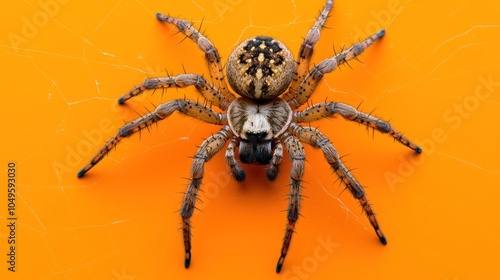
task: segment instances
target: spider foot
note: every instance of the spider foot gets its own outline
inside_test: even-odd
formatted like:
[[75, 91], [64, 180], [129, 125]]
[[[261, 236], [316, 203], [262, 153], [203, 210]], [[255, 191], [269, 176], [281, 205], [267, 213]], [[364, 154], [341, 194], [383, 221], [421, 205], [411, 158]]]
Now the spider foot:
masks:
[[184, 266], [186, 269], [189, 268], [191, 261], [191, 254], [190, 250], [186, 250], [185, 255]]
[[134, 87], [129, 93], [125, 94], [118, 99], [117, 102], [117, 103], [121, 105], [125, 103], [128, 100], [142, 93], [143, 91], [149, 89], [143, 86], [138, 86], [140, 87]]
[[78, 179], [79, 178], [82, 178], [94, 165], [90, 163], [88, 164], [81, 169], [77, 174]]
[[165, 21], [164, 22], [168, 21], [168, 18], [170, 18], [166, 15], [159, 12], [156, 14], [156, 18], [161, 21]]
[[386, 32], [385, 29], [383, 29], [378, 32], [376, 34], [377, 37], [380, 38], [384, 36]]
[[87, 168], [87, 166], [83, 168], [77, 173], [77, 177], [80, 178], [84, 176], [85, 174], [90, 168]]
[[126, 100], [124, 97], [120, 97], [117, 102], [119, 103], [117, 104], [123, 104]]
[[387, 245], [387, 240], [385, 236], [379, 228], [376, 232], [377, 235], [380, 241], [383, 245]]
[[285, 259], [285, 256], [281, 255], [279, 259], [276, 267], [276, 273], [280, 273], [281, 270]]
[[387, 245], [387, 240], [385, 236], [381, 236], [383, 237], [379, 237], [380, 242], [384, 245]]
[[237, 168], [233, 168], [232, 171], [233, 177], [239, 182], [241, 182], [245, 180], [246, 179], [246, 175], [244, 171], [241, 169]]
[[124, 103], [128, 100], [143, 93], [145, 90], [156, 89], [158, 84], [160, 84], [158, 79], [147, 79], [142, 85], [134, 87], [129, 93], [125, 94], [118, 99], [117, 101], [120, 105]]
[[405, 138], [401, 135], [399, 139], [395, 139], [398, 141], [409, 148], [413, 150], [415, 153], [420, 154], [423, 152], [422, 148], [417, 145], [409, 140]]
[[277, 166], [273, 165], [266, 170], [266, 174], [267, 178], [271, 181], [275, 180], [278, 174], [278, 170]]

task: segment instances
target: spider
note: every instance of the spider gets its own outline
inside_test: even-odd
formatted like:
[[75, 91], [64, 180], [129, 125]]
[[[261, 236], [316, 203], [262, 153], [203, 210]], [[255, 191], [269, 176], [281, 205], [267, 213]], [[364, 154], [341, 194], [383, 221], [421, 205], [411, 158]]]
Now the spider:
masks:
[[[191, 261], [191, 219], [204, 173], [204, 164], [223, 148], [228, 143], [225, 153], [225, 158], [236, 181], [245, 181], [245, 173], [234, 154], [239, 151], [239, 162], [246, 164], [267, 165], [266, 175], [269, 180], [275, 180], [285, 149], [291, 161], [289, 201], [285, 234], [275, 272], [280, 272], [287, 254], [299, 213], [301, 201], [301, 182], [304, 171], [305, 154], [302, 142], [321, 149], [328, 163], [345, 186], [359, 202], [381, 243], [387, 245], [387, 240], [382, 231], [362, 187], [341, 161], [339, 154], [326, 136], [316, 128], [308, 125], [313, 121], [338, 115], [349, 121], [354, 121], [388, 135], [418, 153], [423, 151], [385, 121], [357, 110], [353, 107], [339, 102], [321, 102], [300, 110], [314, 92], [324, 75], [333, 71], [336, 67], [356, 58], [368, 47], [385, 34], [383, 30], [310, 68], [310, 62], [314, 47], [320, 36], [320, 32], [333, 6], [333, 0], [327, 0], [319, 16], [303, 40], [296, 62], [286, 46], [277, 39], [263, 36], [252, 37], [244, 41], [233, 50], [226, 63], [227, 82], [238, 97], [230, 91], [226, 82], [220, 55], [212, 42], [185, 20], [158, 13], [156, 19], [173, 25], [188, 38], [195, 42], [204, 53], [210, 71], [211, 81], [197, 74], [181, 74], [176, 76], [146, 79], [143, 83], [118, 99], [119, 105], [147, 90], [193, 87], [207, 100], [205, 104], [186, 99], [179, 99], [162, 103], [154, 111], [124, 125], [113, 138], [107, 142], [78, 174], [80, 178], [95, 165], [122, 140], [155, 123], [165, 119], [176, 111], [211, 124], [222, 126], [220, 131], [205, 140], [195, 153], [190, 172], [190, 181], [180, 209], [184, 247], [184, 267], [189, 268]], [[215, 111], [206, 103], [220, 108], [221, 112]]]

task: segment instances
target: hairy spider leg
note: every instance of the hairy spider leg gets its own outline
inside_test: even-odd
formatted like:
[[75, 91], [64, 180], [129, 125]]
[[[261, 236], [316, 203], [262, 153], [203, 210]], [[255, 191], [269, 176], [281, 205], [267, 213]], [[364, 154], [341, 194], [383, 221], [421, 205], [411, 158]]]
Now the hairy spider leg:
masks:
[[191, 261], [191, 226], [190, 219], [194, 211], [197, 194], [200, 188], [204, 173], [204, 164], [224, 147], [225, 143], [231, 138], [233, 134], [229, 126], [224, 126], [219, 132], [206, 139], [199, 148], [194, 157], [191, 169], [191, 178], [181, 207], [182, 227], [183, 237], [185, 250], [184, 267], [189, 268]]
[[184, 114], [212, 124], [223, 125], [227, 123], [227, 119], [225, 114], [218, 113], [206, 106], [195, 101], [189, 100], [179, 99], [163, 103], [158, 106], [155, 111], [145, 115], [137, 119], [126, 124], [119, 129], [118, 133], [109, 140], [97, 153], [86, 166], [85, 166], [78, 172], [77, 176], [81, 177], [106, 156], [123, 138], [128, 137], [153, 124], [164, 119], [170, 115], [175, 111], [178, 111]]
[[235, 157], [235, 151], [238, 146], [240, 142], [240, 141], [239, 137], [233, 136], [227, 147], [225, 155], [226, 161], [230, 168], [234, 178], [238, 181], [240, 182], [245, 180], [246, 176], [244, 170], [239, 166], [238, 162]]
[[342, 162], [337, 151], [333, 146], [328, 138], [322, 134], [319, 130], [311, 127], [303, 127], [295, 123], [292, 123], [289, 128], [289, 132], [300, 140], [316, 148], [320, 148], [322, 151], [327, 161], [342, 182], [356, 199], [358, 200], [362, 207], [378, 237], [381, 243], [385, 245], [387, 244], [387, 240], [379, 226], [378, 222], [372, 209], [367, 199], [363, 188], [352, 175]]
[[356, 59], [359, 55], [375, 41], [384, 36], [386, 30], [382, 30], [361, 42], [356, 44], [336, 55], [322, 61], [311, 69], [301, 83], [296, 92], [289, 92], [282, 97], [288, 102], [292, 109], [296, 109], [307, 102], [309, 98], [314, 92], [317, 86], [322, 79], [324, 75], [331, 72], [337, 68], [337, 66], [341, 65], [352, 59]]
[[227, 102], [230, 102], [236, 98], [229, 90], [224, 77], [225, 77], [220, 55], [212, 42], [204, 36], [195, 28], [185, 20], [165, 15], [161, 13], [157, 13], [156, 17], [160, 21], [175, 25], [181, 33], [182, 33], [187, 37], [197, 44], [201, 50], [205, 53], [205, 57], [210, 71], [212, 82]]
[[128, 93], [118, 99], [118, 103], [121, 104], [133, 97], [137, 96], [147, 90], [166, 89], [174, 87], [177, 88], [182, 88], [190, 86], [194, 86], [197, 90], [206, 100], [224, 110], [229, 106], [229, 104], [216, 88], [202, 76], [194, 74], [181, 74], [177, 76], [152, 78], [147, 79], [140, 85], [135, 87]]
[[304, 148], [300, 141], [294, 137], [289, 133], [285, 132], [282, 137], [284, 143], [292, 163], [290, 175], [290, 184], [289, 203], [287, 213], [288, 224], [287, 224], [281, 250], [281, 254], [277, 263], [276, 270], [277, 274], [281, 271], [285, 258], [288, 252], [292, 236], [293, 235], [296, 222], [298, 220], [301, 200], [301, 182], [304, 171], [304, 167], [305, 153]]
[[273, 144], [274, 148], [273, 155], [271, 159], [271, 161], [267, 170], [266, 171], [266, 175], [268, 179], [272, 181], [272, 180], [276, 179], [278, 172], [278, 167], [282, 160], [283, 154], [283, 146], [281, 143], [280, 139], [276, 139]]
[[308, 32], [299, 50], [297, 62], [297, 67], [288, 93], [286, 94], [296, 94], [298, 88], [306, 76], [309, 71], [309, 66], [312, 55], [314, 51], [314, 47], [320, 37], [321, 30], [324, 26], [326, 20], [333, 6], [333, 0], [327, 0], [325, 5], [322, 11], [316, 20], [315, 24], [311, 28]]
[[381, 133], [389, 135], [402, 144], [418, 153], [422, 153], [422, 149], [419, 146], [412, 142], [401, 133], [396, 130], [387, 122], [371, 115], [361, 112], [360, 112], [353, 107], [344, 103], [332, 102], [321, 102], [308, 107], [301, 111], [294, 112], [292, 120], [293, 122], [308, 123], [327, 117], [332, 117], [337, 113], [347, 120], [357, 122], [371, 128], [375, 129]]

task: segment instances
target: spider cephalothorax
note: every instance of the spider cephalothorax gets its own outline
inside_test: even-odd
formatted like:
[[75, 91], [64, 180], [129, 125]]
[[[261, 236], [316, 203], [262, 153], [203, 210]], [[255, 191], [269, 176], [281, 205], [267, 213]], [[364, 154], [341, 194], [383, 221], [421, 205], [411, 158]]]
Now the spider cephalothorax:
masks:
[[239, 150], [240, 160], [245, 163], [267, 164], [271, 161], [272, 155], [272, 141], [284, 133], [292, 119], [292, 111], [289, 105], [283, 99], [277, 98], [273, 100], [265, 102], [260, 102], [247, 98], [241, 97], [232, 102], [228, 109], [228, 122], [231, 129], [235, 136], [241, 139]]
[[[324, 74], [331, 72], [338, 66], [359, 55], [376, 40], [386, 33], [382, 30], [363, 41], [309, 68], [314, 46], [319, 39], [321, 30], [333, 5], [333, 0], [327, 0], [322, 12], [304, 39], [296, 61], [283, 43], [270, 37], [258, 36], [245, 40], [230, 55], [227, 62], [227, 80], [234, 91], [243, 97], [236, 97], [227, 87], [219, 53], [213, 44], [186, 21], [158, 13], [157, 17], [160, 21], [172, 24], [197, 44], [204, 53], [210, 72], [212, 82], [197, 74], [181, 74], [177, 76], [149, 79], [117, 100], [121, 104], [146, 90], [162, 89], [174, 87], [179, 88], [194, 86], [210, 105], [186, 99], [172, 100], [159, 105], [155, 111], [124, 125], [77, 175], [81, 177], [101, 160], [122, 139], [166, 118], [176, 111], [209, 123], [222, 126], [221, 130], [204, 141], [194, 156], [190, 182], [181, 207], [182, 229], [185, 249], [184, 264], [186, 268], [191, 264], [191, 217], [195, 208], [196, 199], [204, 173], [204, 164], [228, 143], [225, 156], [234, 178], [240, 181], [245, 179], [245, 172], [240, 166], [235, 155], [235, 150], [239, 150], [239, 160], [246, 164], [268, 164], [266, 175], [271, 180], [276, 179], [285, 148], [292, 163], [290, 175], [290, 190], [286, 231], [276, 269], [280, 271], [286, 257], [299, 213], [301, 197], [301, 182], [304, 170], [305, 154], [302, 143], [321, 149], [328, 163], [349, 191], [360, 203], [381, 243], [387, 243], [362, 187], [344, 165], [337, 151], [326, 136], [308, 124], [317, 120], [338, 115], [349, 121], [360, 123], [388, 135], [418, 153], [422, 150], [384, 121], [371, 115], [358, 111], [351, 106], [337, 102], [324, 102], [311, 105], [302, 110], [298, 108], [307, 103]], [[219, 107], [220, 112], [212, 110], [212, 105]]]

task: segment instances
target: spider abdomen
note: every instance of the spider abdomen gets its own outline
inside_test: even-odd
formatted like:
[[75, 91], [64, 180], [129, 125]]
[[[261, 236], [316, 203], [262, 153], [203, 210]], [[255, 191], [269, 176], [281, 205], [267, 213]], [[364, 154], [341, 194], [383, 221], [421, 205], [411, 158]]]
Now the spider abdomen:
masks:
[[229, 83], [235, 92], [243, 96], [254, 99], [267, 100], [273, 99], [285, 91], [291, 83], [295, 69], [295, 62], [291, 53], [283, 43], [273, 38], [262, 36], [257, 36], [246, 40], [237, 47], [230, 55], [227, 64], [227, 75]]

